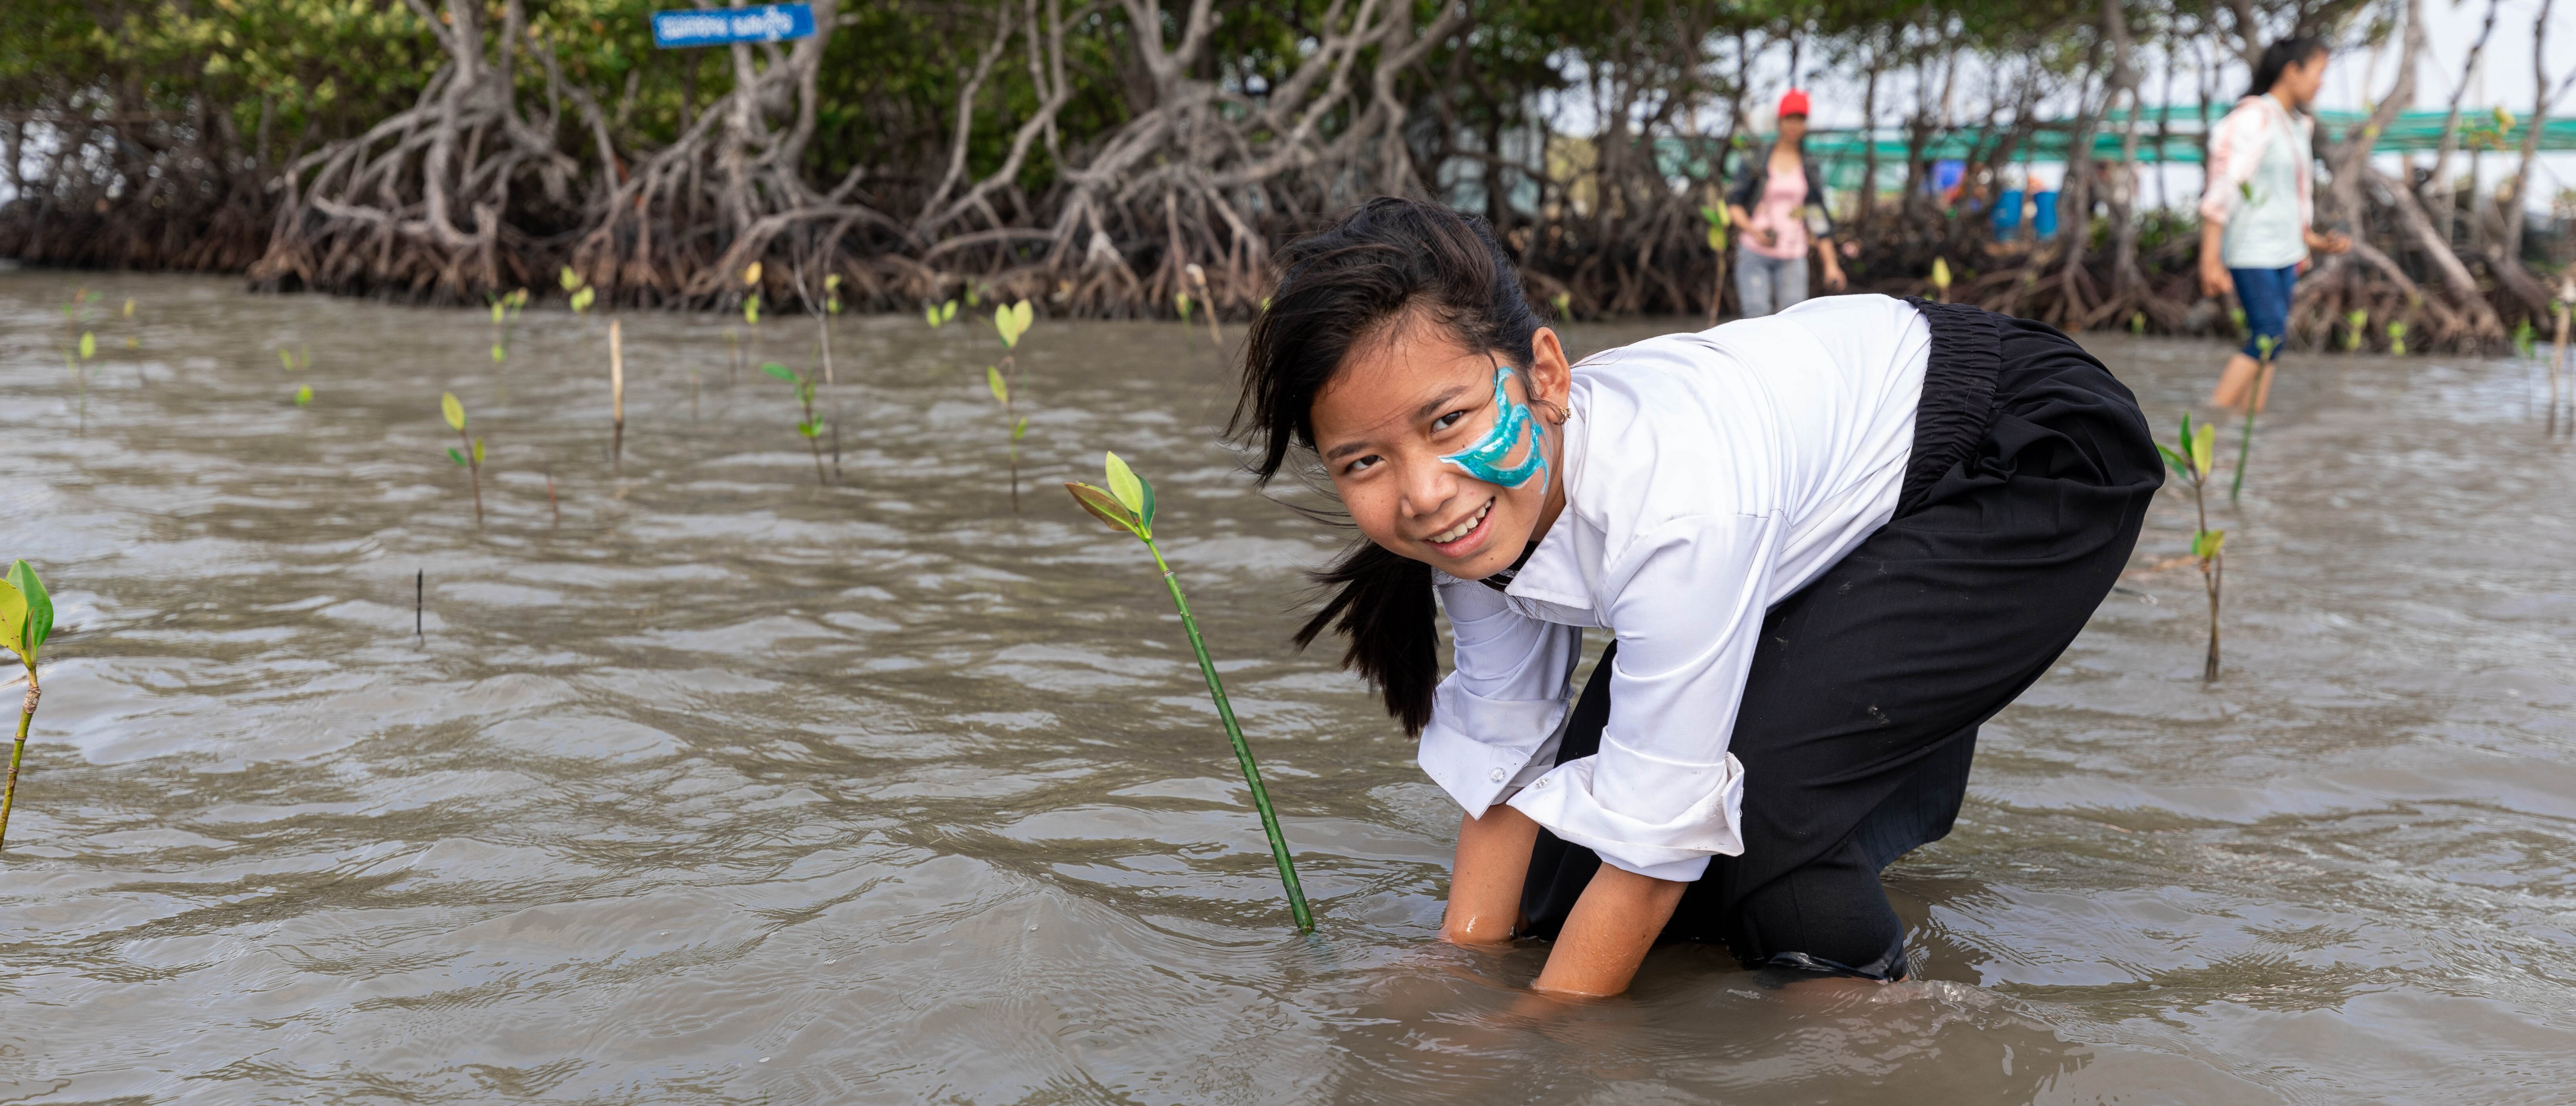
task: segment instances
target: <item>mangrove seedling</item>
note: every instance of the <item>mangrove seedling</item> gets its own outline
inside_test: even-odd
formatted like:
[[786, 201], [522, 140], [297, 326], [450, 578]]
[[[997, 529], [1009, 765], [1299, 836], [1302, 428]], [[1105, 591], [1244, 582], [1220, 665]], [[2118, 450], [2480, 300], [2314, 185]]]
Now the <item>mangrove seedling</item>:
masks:
[[491, 356], [496, 365], [507, 361], [507, 323], [523, 308], [529, 297], [528, 289], [520, 288], [500, 297], [487, 295], [490, 305], [490, 316], [493, 329]]
[[1700, 211], [1706, 224], [1706, 241], [1715, 255], [1715, 273], [1708, 319], [1709, 326], [1715, 326], [1719, 317], [1726, 281], [1727, 252], [1726, 248], [1727, 232], [1730, 217], [1723, 205], [1702, 205]]
[[2247, 317], [2241, 306], [2231, 306], [2228, 310], [2228, 317], [2235, 333], [2246, 333], [2248, 328]]
[[2205, 489], [2212, 464], [2216, 429], [2213, 423], [2194, 427], [2187, 412], [2183, 419], [2178, 449], [2158, 443], [2158, 450], [2168, 465], [2182, 476], [2192, 491], [2198, 525], [2192, 537], [2192, 552], [2202, 573], [2210, 610], [2209, 632], [2203, 679], [2216, 681], [2220, 670], [2220, 640], [2219, 617], [2223, 566], [2221, 560], [2224, 532], [2207, 528]]
[[815, 411], [815, 383], [803, 375], [778, 362], [766, 362], [761, 367], [762, 372], [792, 386], [803, 415], [795, 429], [808, 440], [813, 456], [819, 484], [828, 485], [821, 453], [820, 439], [825, 423]]
[[136, 300], [130, 297], [123, 303], [122, 316], [126, 320], [129, 332], [125, 340], [125, 348], [132, 350], [139, 349], [139, 329], [134, 322], [136, 307]]
[[479, 468], [484, 459], [483, 441], [466, 435], [467, 416], [461, 402], [451, 393], [442, 393], [441, 407], [445, 420], [459, 435], [461, 447], [448, 447], [447, 455], [457, 466], [467, 468], [474, 499], [477, 527], [483, 525], [483, 509], [479, 492]]
[[1008, 434], [1007, 443], [1012, 509], [1018, 513], [1016, 449], [1027, 428], [1026, 418], [1016, 417], [1010, 380], [1015, 374], [1015, 351], [1017, 342], [1033, 324], [1033, 310], [1029, 301], [1023, 299], [1015, 304], [997, 308], [993, 319], [997, 332], [1009, 351], [998, 366], [988, 366], [987, 377], [988, 389], [1003, 406]]
[[13, 562], [0, 585], [0, 642], [19, 658], [26, 671], [27, 686], [4, 789], [0, 787], [0, 843], [5, 843], [6, 829], [32, 718], [37, 709], [40, 695], [37, 667], [40, 650], [52, 628], [54, 612], [46, 589], [29, 563], [22, 559]]
[[1064, 485], [1080, 507], [1117, 531], [1126, 533], [1143, 542], [1158, 569], [1178, 611], [1201, 672], [1254, 800], [1298, 930], [1311, 934], [1314, 923], [1274, 809], [1267, 794], [1256, 761], [1238, 723], [1197, 624], [1174, 573], [1159, 550], [1155, 537], [1155, 496], [1152, 487], [1114, 453], [1108, 453], [1105, 461], [1107, 489], [1073, 481]]
[[2273, 369], [2277, 343], [2271, 336], [2257, 336], [2256, 341], [2260, 357], [2255, 381], [2247, 398], [2240, 449], [2234, 468], [2230, 492], [2230, 502], [2233, 506], [2240, 496], [2254, 432], [2256, 417], [2268, 397], [2268, 385]]
[[559, 283], [567, 294], [569, 307], [578, 315], [585, 314], [596, 300], [596, 291], [571, 266], [564, 266], [559, 273]]
[[1560, 291], [1552, 296], [1550, 301], [1559, 321], [1571, 321], [1571, 297], [1569, 292]]
[[960, 302], [953, 298], [942, 304], [926, 304], [924, 311], [925, 321], [934, 329], [939, 329], [955, 319]]
[[2386, 330], [2390, 343], [2390, 351], [2393, 355], [2402, 356], [2406, 354], [2405, 338], [2408, 326], [2402, 321], [2393, 321], [2387, 324]]
[[313, 391], [309, 385], [300, 385], [292, 397], [294, 404], [299, 407], [308, 406], [313, 397]]
[[2368, 321], [2368, 313], [2366, 309], [2356, 308], [2347, 313], [2346, 318], [2345, 348], [2347, 352], [2357, 352], [2363, 347]]
[[1936, 256], [1932, 265], [1931, 279], [1936, 288], [1939, 302], [1947, 303], [1952, 276], [1945, 257]]
[[[1207, 322], [1212, 344], [1222, 351], [1223, 345], [1212, 290], [1206, 278], [1204, 269], [1198, 263], [1190, 263], [1185, 268], [1185, 274], [1199, 291], [1198, 302], [1206, 308]], [[1183, 311], [1185, 324], [1188, 314], [1187, 302], [1185, 297]]]

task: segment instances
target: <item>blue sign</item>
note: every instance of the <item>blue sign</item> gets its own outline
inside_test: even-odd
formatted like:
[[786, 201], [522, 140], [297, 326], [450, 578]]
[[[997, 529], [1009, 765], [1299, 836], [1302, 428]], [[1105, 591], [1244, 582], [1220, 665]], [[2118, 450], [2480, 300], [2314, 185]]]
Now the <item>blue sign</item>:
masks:
[[788, 3], [739, 8], [662, 11], [653, 13], [652, 26], [656, 46], [666, 48], [708, 46], [755, 42], [775, 42], [808, 37], [817, 33], [813, 12], [809, 3]]

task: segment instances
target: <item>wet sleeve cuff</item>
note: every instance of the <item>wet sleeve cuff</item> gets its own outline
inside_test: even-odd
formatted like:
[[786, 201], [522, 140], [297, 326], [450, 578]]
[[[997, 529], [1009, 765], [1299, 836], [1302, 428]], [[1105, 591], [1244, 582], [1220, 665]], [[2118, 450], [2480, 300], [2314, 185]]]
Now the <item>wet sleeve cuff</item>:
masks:
[[[1511, 797], [1510, 803], [1564, 841], [1592, 849], [1605, 862], [1631, 873], [1687, 883], [1703, 875], [1712, 855], [1741, 855], [1742, 766], [1731, 753], [1715, 764], [1683, 764], [1623, 749], [1605, 737], [1604, 754], [1560, 764]], [[1616, 810], [1598, 795], [1603, 770], [1632, 773], [1644, 769], [1656, 775], [1658, 790], [1689, 792], [1670, 817], [1652, 822]], [[1604, 755], [1614, 759], [1605, 767]]]
[[1491, 700], [1466, 691], [1454, 676], [1442, 683], [1436, 694], [1433, 716], [1421, 735], [1417, 764], [1472, 817], [1479, 817], [1500, 798], [1533, 778], [1530, 767], [1548, 763], [1540, 754], [1551, 752], [1568, 705], [1560, 698], [1532, 700]]

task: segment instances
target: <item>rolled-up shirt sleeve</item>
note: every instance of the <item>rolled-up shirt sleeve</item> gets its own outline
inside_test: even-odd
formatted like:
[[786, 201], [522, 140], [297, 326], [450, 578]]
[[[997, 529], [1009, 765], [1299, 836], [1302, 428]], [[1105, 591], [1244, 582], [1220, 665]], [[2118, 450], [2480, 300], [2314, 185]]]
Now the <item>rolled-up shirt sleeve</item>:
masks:
[[1480, 817], [1500, 797], [1528, 779], [1528, 771], [1541, 753], [1548, 752], [1566, 708], [1567, 681], [1580, 654], [1580, 628], [1533, 619], [1510, 608], [1501, 594], [1479, 582], [1444, 580], [1436, 590], [1454, 634], [1454, 669], [1437, 687], [1432, 717], [1421, 735], [1418, 765], [1472, 817]]
[[1604, 582], [1618, 647], [1610, 679], [1610, 713], [1598, 754], [1560, 765], [1513, 796], [1509, 802], [1565, 841], [1591, 848], [1605, 862], [1637, 874], [1680, 882], [1699, 879], [1712, 855], [1741, 855], [1742, 766], [1728, 750], [1784, 536], [1777, 516], [1684, 517], [1640, 534], [1606, 566]]

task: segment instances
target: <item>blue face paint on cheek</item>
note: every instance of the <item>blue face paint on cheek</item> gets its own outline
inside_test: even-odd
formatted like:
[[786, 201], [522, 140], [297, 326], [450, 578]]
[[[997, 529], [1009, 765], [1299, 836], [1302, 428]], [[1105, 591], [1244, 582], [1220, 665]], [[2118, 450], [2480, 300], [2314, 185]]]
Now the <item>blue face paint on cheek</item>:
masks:
[[[1498, 414], [1492, 429], [1464, 449], [1438, 457], [1440, 461], [1454, 465], [1476, 479], [1505, 488], [1516, 489], [1543, 475], [1547, 467], [1541, 447], [1544, 429], [1527, 406], [1512, 400], [1504, 386], [1511, 369], [1498, 365], [1494, 379], [1494, 403]], [[1528, 455], [1518, 464], [1506, 466], [1505, 461], [1518, 446], [1525, 428], [1529, 435]]]

